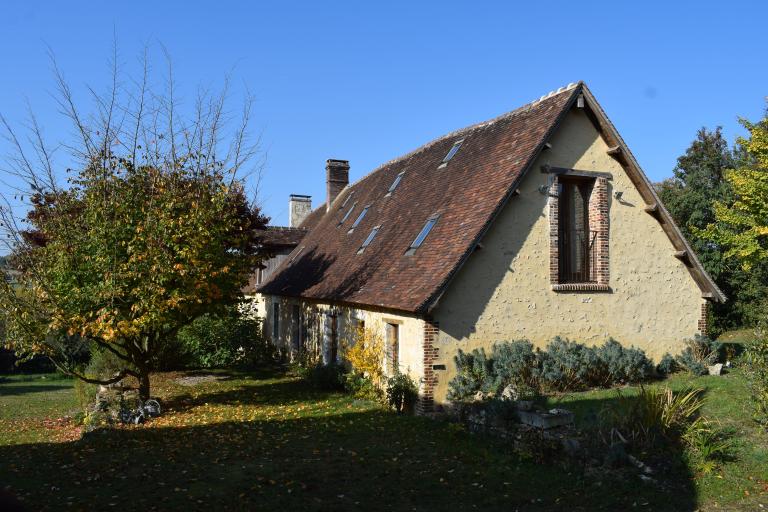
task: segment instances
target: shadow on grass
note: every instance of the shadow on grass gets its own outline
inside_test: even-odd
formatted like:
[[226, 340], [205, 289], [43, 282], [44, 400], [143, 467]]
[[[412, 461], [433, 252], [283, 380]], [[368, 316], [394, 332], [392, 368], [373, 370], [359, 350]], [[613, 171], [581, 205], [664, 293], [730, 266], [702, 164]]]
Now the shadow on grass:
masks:
[[[96, 510], [117, 506], [125, 510], [195, 510], [213, 507], [217, 510], [466, 510], [472, 508], [495, 510], [625, 510], [635, 506], [649, 510], [697, 510], [695, 492], [689, 473], [655, 484], [647, 484], [636, 478], [610, 478], [610, 470], [586, 473], [578, 468], [534, 464], [513, 454], [507, 441], [467, 434], [454, 425], [416, 417], [399, 416], [380, 409], [358, 410], [342, 401], [338, 407], [326, 409], [327, 415], [281, 419], [264, 415], [252, 421], [232, 421], [198, 426], [160, 427], [147, 426], [96, 432], [77, 442], [58, 444], [34, 444], [0, 447], [0, 482], [37, 509], [62, 509], [69, 503]], [[199, 402], [263, 406], [325, 400], [338, 396], [315, 391], [298, 381], [278, 381], [207, 393], [166, 402], [172, 407], [188, 407]]]

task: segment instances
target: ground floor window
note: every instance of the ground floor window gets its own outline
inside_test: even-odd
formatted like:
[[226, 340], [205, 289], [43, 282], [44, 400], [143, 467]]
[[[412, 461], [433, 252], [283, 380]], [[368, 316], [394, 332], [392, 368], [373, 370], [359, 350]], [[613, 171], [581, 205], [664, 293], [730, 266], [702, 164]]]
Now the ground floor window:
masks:
[[391, 375], [396, 375], [399, 371], [399, 325], [394, 323], [386, 323], [386, 344], [388, 373]]
[[291, 341], [293, 349], [297, 353], [303, 350], [303, 327], [302, 323], [303, 317], [300, 305], [295, 304], [292, 306]]
[[273, 337], [274, 341], [277, 342], [279, 338], [279, 323], [280, 307], [279, 303], [273, 303], [273, 319], [272, 323]]

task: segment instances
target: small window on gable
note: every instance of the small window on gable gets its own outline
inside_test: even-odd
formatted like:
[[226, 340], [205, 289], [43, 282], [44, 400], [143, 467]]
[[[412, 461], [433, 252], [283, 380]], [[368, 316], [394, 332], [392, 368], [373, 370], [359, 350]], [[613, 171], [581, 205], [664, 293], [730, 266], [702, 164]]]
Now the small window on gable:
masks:
[[446, 155], [441, 162], [440, 167], [446, 166], [450, 160], [454, 157], [460, 148], [464, 141], [463, 139], [454, 143], [454, 144]]
[[357, 204], [357, 202], [355, 202], [341, 219], [338, 225], [342, 225], [349, 217], [355, 208]]
[[393, 182], [389, 188], [386, 195], [390, 195], [398, 186], [401, 181], [405, 171], [403, 171], [398, 174]]
[[357, 252], [357, 254], [360, 254], [371, 244], [379, 230], [381, 226], [380, 225], [374, 227], [364, 241], [360, 248]]
[[365, 216], [370, 207], [371, 206], [365, 206], [356, 219], [350, 228], [349, 233], [350, 233], [358, 226]]
[[433, 227], [439, 219], [439, 215], [435, 215], [427, 220], [427, 221], [417, 236], [411, 244], [406, 252], [406, 255], [411, 255], [415, 253], [417, 249], [421, 246]]

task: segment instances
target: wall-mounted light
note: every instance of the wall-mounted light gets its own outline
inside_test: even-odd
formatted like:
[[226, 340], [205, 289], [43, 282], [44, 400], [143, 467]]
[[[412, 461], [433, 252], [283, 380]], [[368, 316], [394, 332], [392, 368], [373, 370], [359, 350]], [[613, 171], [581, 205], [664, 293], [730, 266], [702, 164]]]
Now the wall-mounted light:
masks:
[[623, 191], [616, 191], [615, 193], [614, 191], [614, 196], [617, 200], [621, 200], [621, 199], [623, 195]]

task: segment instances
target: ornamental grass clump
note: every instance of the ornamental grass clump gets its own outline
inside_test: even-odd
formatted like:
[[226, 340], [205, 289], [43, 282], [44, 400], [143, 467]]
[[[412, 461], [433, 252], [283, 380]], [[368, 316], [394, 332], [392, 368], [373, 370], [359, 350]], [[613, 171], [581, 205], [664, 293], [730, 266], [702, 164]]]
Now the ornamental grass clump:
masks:
[[692, 339], [686, 340], [686, 347], [680, 355], [676, 359], [677, 363], [685, 370], [694, 375], [704, 375], [708, 374], [708, 367], [718, 362], [722, 348], [722, 344], [705, 336], [697, 335]]

